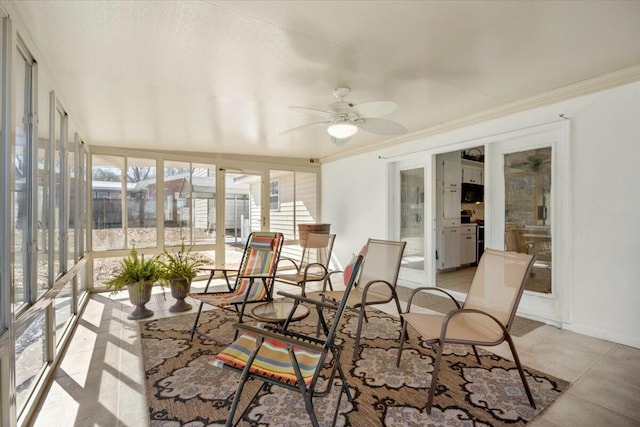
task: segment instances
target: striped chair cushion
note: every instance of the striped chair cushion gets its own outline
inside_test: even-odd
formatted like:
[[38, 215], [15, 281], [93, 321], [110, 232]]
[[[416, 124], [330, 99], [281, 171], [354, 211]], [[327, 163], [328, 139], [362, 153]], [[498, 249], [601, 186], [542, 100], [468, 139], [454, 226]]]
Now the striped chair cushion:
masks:
[[255, 232], [252, 239], [249, 243], [249, 247], [253, 249], [270, 251], [275, 248], [275, 233], [269, 232]]
[[[298, 383], [287, 348], [286, 344], [269, 338], [265, 338], [250, 369], [251, 372], [294, 385]], [[241, 369], [244, 368], [255, 346], [257, 339], [255, 334], [244, 332], [229, 346], [215, 356], [209, 359], [208, 363], [214, 366], [221, 367], [226, 365]], [[322, 347], [318, 347], [318, 352], [303, 348], [293, 346], [293, 350], [306, 385], [310, 384], [320, 359]]]
[[[247, 248], [248, 252], [245, 257], [244, 262], [239, 271], [239, 276], [273, 276], [277, 265], [277, 253], [274, 249], [280, 244], [277, 240], [281, 234], [270, 232], [254, 232]], [[239, 279], [240, 281], [232, 293], [227, 292], [216, 294], [191, 294], [192, 297], [209, 304], [221, 307], [241, 303], [248, 288], [250, 283], [250, 279]], [[262, 279], [258, 278], [254, 282], [247, 300], [248, 302], [264, 300], [267, 295], [267, 290]]]

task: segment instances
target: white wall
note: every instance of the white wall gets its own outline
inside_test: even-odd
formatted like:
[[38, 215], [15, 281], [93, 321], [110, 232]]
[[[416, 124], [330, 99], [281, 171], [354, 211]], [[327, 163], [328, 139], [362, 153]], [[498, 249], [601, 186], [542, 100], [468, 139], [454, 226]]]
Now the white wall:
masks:
[[566, 247], [554, 247], [554, 251], [567, 251], [570, 262], [562, 303], [566, 307], [562, 328], [640, 348], [640, 274], [640, 186], [640, 81], [622, 86], [429, 137], [327, 163], [322, 166], [322, 181], [323, 219], [331, 224], [337, 235], [334, 250], [341, 263], [346, 263], [368, 237], [387, 238], [388, 162], [379, 158], [405, 155], [422, 156], [429, 150], [455, 149], [469, 141], [558, 120], [561, 113], [571, 120], [570, 153], [571, 204], [568, 224], [560, 224], [567, 237]]
[[356, 157], [339, 160], [322, 166], [322, 222], [331, 224], [331, 232], [336, 234], [336, 239], [334, 243], [333, 258], [337, 258], [342, 266], [346, 265], [354, 254], [359, 252], [360, 248], [366, 243], [368, 238], [385, 238], [387, 234], [387, 173], [386, 162], [377, 159], [377, 153], [368, 153]]
[[573, 199], [572, 224], [573, 231], [572, 248], [572, 324], [567, 327], [586, 334], [640, 347], [640, 225], [640, 97], [640, 82], [604, 92], [594, 96], [575, 117], [572, 128], [572, 177]]

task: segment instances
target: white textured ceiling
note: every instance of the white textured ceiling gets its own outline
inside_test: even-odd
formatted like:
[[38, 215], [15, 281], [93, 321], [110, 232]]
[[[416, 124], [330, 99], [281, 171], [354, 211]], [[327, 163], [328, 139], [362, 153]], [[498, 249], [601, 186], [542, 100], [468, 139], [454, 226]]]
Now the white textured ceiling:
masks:
[[28, 34], [66, 103], [65, 107], [78, 122], [83, 137], [89, 144], [156, 149], [321, 158], [346, 150], [381, 142], [386, 138], [361, 131], [344, 148], [333, 147], [324, 129], [305, 129], [291, 135], [279, 135], [284, 130], [318, 120], [288, 109], [289, 104], [322, 109], [335, 100], [331, 90], [342, 85], [353, 89], [348, 100], [356, 103], [389, 99], [399, 106], [389, 117], [413, 132], [621, 69], [640, 64], [640, 1], [495, 1], [426, 1], [37, 1], [10, 2], [28, 30]]

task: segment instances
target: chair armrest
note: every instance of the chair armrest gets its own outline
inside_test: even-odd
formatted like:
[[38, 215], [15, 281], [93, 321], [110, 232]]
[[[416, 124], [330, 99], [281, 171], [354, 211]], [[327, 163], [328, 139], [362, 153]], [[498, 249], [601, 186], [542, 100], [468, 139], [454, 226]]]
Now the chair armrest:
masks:
[[[331, 276], [338, 273], [344, 273], [344, 271], [342, 270], [333, 270], [335, 271], [328, 272], [323, 283], [323, 290], [321, 291], [325, 292], [326, 290], [326, 286], [327, 282], [331, 283]], [[330, 285], [332, 289], [333, 290], [332, 286]]]
[[461, 307], [458, 301], [448, 292], [440, 288], [434, 287], [421, 287], [414, 289], [410, 296], [407, 304], [407, 308], [406, 312], [409, 312], [412, 304], [413, 298], [420, 292], [426, 291], [427, 292], [431, 292], [433, 291], [442, 293], [449, 297], [455, 304], [458, 309], [462, 308]]
[[309, 270], [313, 268], [318, 268], [322, 270], [322, 274], [323, 278], [319, 280], [325, 279], [324, 278], [328, 273], [326, 266], [320, 263], [310, 263], [305, 266], [304, 273], [304, 279], [306, 282], [309, 271]]
[[283, 296], [287, 297], [306, 303], [311, 304], [325, 308], [336, 310], [337, 306], [336, 305], [317, 300], [306, 297], [300, 296], [301, 295], [292, 294], [282, 291], [278, 291], [277, 294]]
[[393, 293], [393, 286], [388, 282], [384, 280], [372, 280], [368, 282], [367, 282], [365, 286], [363, 287], [362, 292], [362, 297], [360, 305], [363, 308], [366, 304], [367, 295], [370, 287], [375, 284], [382, 284], [386, 285]]
[[316, 351], [322, 351], [323, 345], [322, 341], [313, 339], [312, 337], [299, 338], [295, 338], [286, 334], [245, 323], [235, 323], [234, 328], [238, 330], [249, 332], [258, 336], [282, 342], [298, 347], [302, 347]]
[[[502, 322], [492, 315], [484, 311], [476, 309], [470, 309], [460, 308], [450, 312], [446, 314], [443, 320], [440, 339], [440, 342], [444, 342], [446, 335], [446, 330], [448, 326], [449, 321], [454, 317], [458, 315], [463, 314], [471, 313], [480, 314], [490, 318], [502, 329], [504, 336], [509, 336], [509, 333], [505, 325], [502, 324]], [[503, 340], [498, 341], [502, 342]]]
[[277, 263], [277, 267], [279, 267], [280, 263], [280, 262], [285, 261], [292, 263], [296, 270], [299, 270], [299, 267], [296, 261], [291, 258], [287, 257], [280, 257]]

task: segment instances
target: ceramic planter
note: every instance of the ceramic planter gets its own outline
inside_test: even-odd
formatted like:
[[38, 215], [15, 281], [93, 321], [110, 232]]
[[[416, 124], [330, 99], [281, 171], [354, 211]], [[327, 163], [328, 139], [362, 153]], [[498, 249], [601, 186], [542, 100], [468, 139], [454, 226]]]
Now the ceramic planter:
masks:
[[153, 284], [153, 281], [148, 281], [144, 282], [138, 282], [127, 286], [130, 301], [135, 307], [134, 311], [128, 316], [128, 319], [136, 320], [152, 316], [154, 312], [146, 308], [145, 304], [150, 301]]
[[182, 312], [191, 309], [191, 305], [185, 302], [186, 297], [190, 291], [190, 286], [191, 282], [183, 278], [173, 278], [170, 283], [171, 293], [172, 297], [176, 299], [176, 303], [169, 308], [169, 311], [173, 313], [178, 312]]

